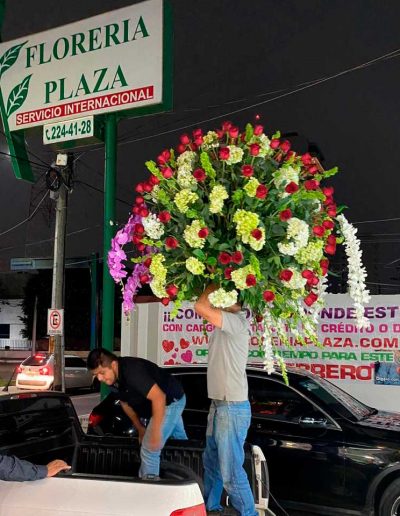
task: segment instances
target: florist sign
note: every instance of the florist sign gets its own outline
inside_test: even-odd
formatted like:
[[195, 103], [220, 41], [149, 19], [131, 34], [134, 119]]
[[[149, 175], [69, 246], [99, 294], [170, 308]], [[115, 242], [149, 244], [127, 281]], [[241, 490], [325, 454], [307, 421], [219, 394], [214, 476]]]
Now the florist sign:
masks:
[[40, 126], [47, 122], [75, 118], [89, 114], [93, 115], [162, 103], [163, 94], [162, 88], [163, 62], [163, 0], [149, 0], [144, 2], [28, 37], [0, 44], [0, 81], [4, 107], [3, 113], [10, 131]]

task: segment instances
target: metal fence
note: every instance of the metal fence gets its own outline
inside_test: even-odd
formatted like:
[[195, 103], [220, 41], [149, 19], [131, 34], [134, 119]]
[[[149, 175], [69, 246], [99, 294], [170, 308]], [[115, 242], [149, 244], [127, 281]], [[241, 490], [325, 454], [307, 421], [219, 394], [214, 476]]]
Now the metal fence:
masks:
[[0, 350], [31, 350], [32, 348], [32, 341], [28, 340], [20, 339], [0, 339]]

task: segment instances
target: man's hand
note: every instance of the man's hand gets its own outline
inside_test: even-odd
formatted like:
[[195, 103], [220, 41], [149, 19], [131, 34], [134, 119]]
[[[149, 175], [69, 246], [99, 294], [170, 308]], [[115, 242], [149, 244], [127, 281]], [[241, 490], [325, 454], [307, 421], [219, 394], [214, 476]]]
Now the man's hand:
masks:
[[47, 477], [53, 477], [59, 473], [60, 471], [72, 469], [71, 468], [67, 463], [62, 460], [55, 460], [47, 464], [47, 471], [48, 469]]

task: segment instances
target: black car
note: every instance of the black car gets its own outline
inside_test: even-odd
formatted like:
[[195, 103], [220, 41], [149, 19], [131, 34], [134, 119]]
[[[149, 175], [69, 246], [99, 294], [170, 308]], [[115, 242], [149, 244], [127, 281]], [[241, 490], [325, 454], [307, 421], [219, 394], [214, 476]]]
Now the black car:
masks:
[[[247, 440], [261, 447], [267, 460], [270, 475], [271, 493], [287, 510], [296, 509], [308, 514], [333, 515], [362, 515], [391, 516], [400, 515], [400, 413], [385, 412], [370, 408], [331, 383], [303, 370], [289, 369], [289, 386], [285, 383], [280, 373], [269, 375], [262, 369], [248, 368], [249, 397], [252, 408], [252, 421]], [[187, 398], [187, 403], [184, 415], [185, 427], [190, 438], [204, 438], [210, 400], [207, 398], [206, 367], [169, 367], [170, 372], [177, 376], [183, 385]], [[97, 407], [93, 411], [99, 421], [98, 428], [110, 426], [117, 414], [103, 410]], [[131, 426], [126, 418], [118, 431], [126, 432]]]

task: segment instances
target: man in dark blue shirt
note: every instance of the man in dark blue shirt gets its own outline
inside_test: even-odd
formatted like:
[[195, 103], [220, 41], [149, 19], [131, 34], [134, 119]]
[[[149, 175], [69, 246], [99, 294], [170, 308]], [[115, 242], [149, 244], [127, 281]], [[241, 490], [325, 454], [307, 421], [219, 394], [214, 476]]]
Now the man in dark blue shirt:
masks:
[[46, 477], [53, 477], [61, 471], [70, 469], [70, 466], [62, 460], [55, 460], [46, 465], [37, 465], [27, 461], [18, 459], [17, 457], [13, 456], [0, 455], [0, 480], [11, 481], [30, 481], [42, 479]]
[[[141, 466], [139, 472], [140, 478], [153, 478], [159, 476], [160, 456], [161, 450], [169, 437], [177, 439], [187, 439], [183, 424], [182, 415], [186, 402], [186, 398], [182, 386], [174, 376], [170, 375], [168, 371], [145, 359], [133, 357], [118, 357], [104, 348], [100, 348], [91, 351], [87, 360], [87, 367], [96, 376], [98, 380], [113, 388], [120, 400], [123, 409], [137, 430], [141, 444]], [[150, 419], [148, 427], [143, 426], [141, 419]]]

